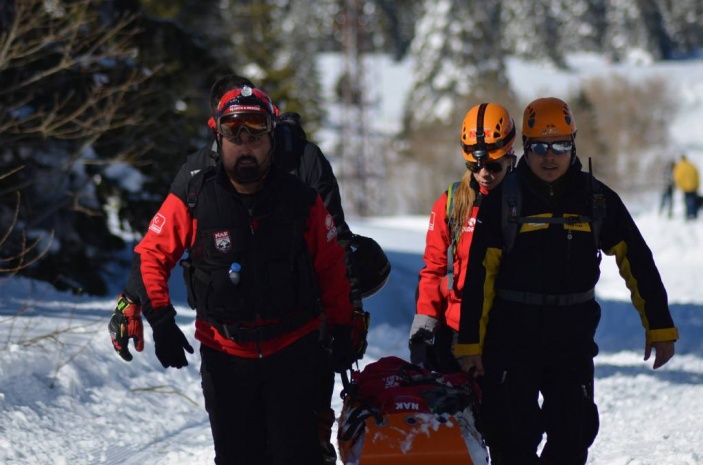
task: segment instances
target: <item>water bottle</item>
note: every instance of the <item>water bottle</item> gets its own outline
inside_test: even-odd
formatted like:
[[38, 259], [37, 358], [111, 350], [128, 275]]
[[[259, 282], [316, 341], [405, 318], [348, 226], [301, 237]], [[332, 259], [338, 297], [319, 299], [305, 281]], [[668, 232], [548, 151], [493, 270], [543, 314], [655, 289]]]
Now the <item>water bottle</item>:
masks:
[[241, 266], [238, 262], [233, 262], [230, 267], [228, 275], [230, 280], [232, 284], [236, 285], [240, 282], [240, 278]]

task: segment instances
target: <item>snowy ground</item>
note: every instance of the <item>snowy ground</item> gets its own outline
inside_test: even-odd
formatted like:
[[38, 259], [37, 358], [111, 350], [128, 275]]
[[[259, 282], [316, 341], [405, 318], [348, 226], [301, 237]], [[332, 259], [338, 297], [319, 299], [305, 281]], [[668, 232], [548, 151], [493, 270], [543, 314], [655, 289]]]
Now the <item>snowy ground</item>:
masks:
[[[212, 463], [213, 455], [210, 435], [199, 386], [199, 355], [189, 356], [190, 365], [182, 370], [163, 370], [154, 355], [150, 329], [146, 331], [147, 349], [128, 364], [113, 354], [106, 327], [114, 300], [74, 296], [53, 291], [45, 285], [14, 278], [0, 284], [0, 464], [86, 465], [103, 464], [179, 465]], [[626, 300], [628, 295], [611, 257], [606, 257], [598, 293], [604, 312], [598, 337], [602, 352], [598, 357], [596, 393], [602, 420], [601, 432], [591, 451], [589, 465], [690, 465], [703, 463], [703, 347], [700, 336], [703, 325], [703, 288], [697, 281], [699, 267], [691, 257], [703, 257], [703, 220], [689, 224], [680, 219], [662, 220], [653, 212], [640, 215], [637, 221], [650, 244], [670, 293], [673, 314], [683, 336], [677, 347], [678, 355], [666, 366], [655, 372], [642, 360], [643, 338], [639, 318]], [[374, 237], [385, 247], [394, 266], [388, 286], [366, 303], [373, 316], [370, 347], [363, 364], [389, 354], [407, 358], [407, 336], [413, 313], [414, 289], [421, 260], [426, 220], [422, 216], [361, 221], [351, 224], [356, 232]], [[193, 340], [193, 312], [185, 307], [177, 278], [172, 280], [181, 329]], [[342, 403], [336, 395], [334, 406], [338, 412]]]
[[[182, 370], [164, 370], [154, 356], [150, 330], [146, 329], [147, 348], [129, 364], [114, 355], [106, 328], [115, 300], [58, 293], [45, 284], [15, 278], [0, 281], [0, 465], [175, 465], [212, 463], [214, 455], [200, 388], [198, 353], [189, 357], [190, 365]], [[604, 311], [598, 337], [601, 353], [596, 360], [596, 396], [601, 415], [601, 431], [590, 452], [589, 465], [703, 465], [703, 292], [700, 281], [703, 252], [703, 219], [688, 224], [682, 220], [682, 199], [677, 192], [675, 219], [663, 219], [656, 214], [657, 186], [650, 197], [631, 205], [637, 222], [652, 249], [670, 297], [673, 315], [681, 333], [676, 358], [655, 373], [643, 358], [644, 341], [642, 328], [611, 256], [604, 258], [602, 278], [596, 290]], [[351, 222], [353, 231], [375, 238], [386, 250], [394, 268], [387, 287], [365, 303], [373, 315], [369, 349], [363, 365], [389, 354], [407, 358], [407, 337], [414, 310], [414, 295], [424, 242], [427, 217], [401, 217]], [[679, 124], [672, 124], [673, 153], [684, 151], [703, 169], [703, 144], [699, 130], [703, 116], [703, 67], [699, 61], [660, 65], [653, 70], [678, 78], [684, 99]], [[585, 75], [605, 71], [602, 61], [581, 57], [570, 74], [512, 60], [509, 71], [518, 77], [519, 93], [529, 99], [536, 94], [562, 96]], [[172, 297], [179, 313], [178, 322], [193, 344], [193, 312], [186, 307], [183, 289], [178, 278], [173, 278]], [[646, 67], [631, 67], [623, 71], [632, 76], [652, 70]], [[127, 278], [115, 275], [115, 293]], [[336, 395], [333, 405], [338, 413], [342, 403]], [[396, 89], [408, 89], [398, 81]]]

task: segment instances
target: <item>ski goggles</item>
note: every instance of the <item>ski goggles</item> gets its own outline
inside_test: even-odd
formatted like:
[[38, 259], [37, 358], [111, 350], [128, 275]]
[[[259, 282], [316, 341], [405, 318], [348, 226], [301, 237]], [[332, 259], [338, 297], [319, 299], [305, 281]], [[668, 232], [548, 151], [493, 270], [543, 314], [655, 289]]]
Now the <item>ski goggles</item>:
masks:
[[503, 170], [503, 164], [497, 161], [492, 161], [490, 162], [485, 162], [480, 164], [476, 162], [466, 162], [467, 169], [473, 173], [478, 173], [484, 168], [490, 173], [494, 174], [499, 173]]
[[237, 137], [242, 130], [246, 130], [250, 135], [259, 135], [271, 132], [273, 128], [272, 118], [264, 112], [242, 112], [240, 113], [231, 113], [220, 116], [217, 122], [217, 130], [219, 134], [225, 137]]
[[544, 142], [529, 142], [526, 146], [527, 150], [541, 156], [545, 156], [550, 150], [557, 156], [571, 152], [574, 146], [573, 142], [569, 140], [562, 140], [564, 141]]

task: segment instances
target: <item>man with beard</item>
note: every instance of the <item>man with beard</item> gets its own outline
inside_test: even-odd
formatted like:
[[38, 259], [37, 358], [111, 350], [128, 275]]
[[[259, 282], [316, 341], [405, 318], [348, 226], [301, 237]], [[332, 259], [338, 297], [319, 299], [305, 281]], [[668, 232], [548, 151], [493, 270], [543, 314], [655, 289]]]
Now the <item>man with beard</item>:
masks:
[[[229, 91], [221, 98], [215, 118], [221, 155], [215, 166], [200, 171], [187, 183], [176, 183], [151, 223], [148, 232], [135, 249], [140, 258], [139, 276], [145, 292], [140, 305], [153, 330], [156, 355], [164, 368], [180, 368], [188, 364], [185, 353], [194, 351], [175, 322], [175, 311], [169, 299], [168, 275], [188, 249], [190, 268], [189, 296], [196, 310], [195, 336], [201, 343], [201, 376], [206, 409], [209, 415], [218, 465], [241, 463], [323, 463], [317, 432], [320, 372], [326, 364], [339, 371], [348, 367], [354, 359], [351, 340], [352, 307], [343, 249], [337, 244], [335, 223], [318, 194], [294, 176], [276, 169], [272, 159], [273, 150], [274, 108], [269, 97], [260, 90], [247, 86]], [[325, 329], [333, 336], [330, 359], [320, 341]]]

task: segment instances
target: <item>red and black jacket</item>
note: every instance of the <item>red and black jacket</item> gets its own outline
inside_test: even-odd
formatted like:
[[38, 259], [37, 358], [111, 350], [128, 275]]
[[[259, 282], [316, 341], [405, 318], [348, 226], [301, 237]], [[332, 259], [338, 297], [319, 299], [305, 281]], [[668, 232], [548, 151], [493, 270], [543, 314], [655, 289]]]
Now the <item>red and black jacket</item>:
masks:
[[453, 276], [451, 289], [449, 289], [448, 271], [449, 249], [452, 244], [451, 234], [447, 213], [448, 194], [446, 190], [437, 200], [433, 206], [426, 237], [426, 244], [423, 256], [424, 266], [420, 271], [416, 297], [416, 313], [429, 316], [439, 321], [444, 322], [455, 331], [459, 331], [459, 321], [461, 298], [466, 276], [466, 266], [473, 235], [480, 196], [488, 194], [485, 192], [477, 193], [477, 200], [474, 205], [470, 216], [466, 222], [462, 224], [453, 258]]
[[[209, 347], [234, 355], [250, 358], [270, 355], [321, 326], [323, 312], [329, 325], [350, 324], [352, 310], [342, 248], [337, 244], [334, 221], [317, 194], [292, 175], [272, 169], [262, 190], [252, 196], [241, 195], [233, 188], [220, 164], [201, 173], [185, 186], [173, 184], [171, 192], [151, 222], [148, 233], [135, 249], [134, 272], [143, 286], [142, 310], [151, 324], [172, 311], [167, 284], [171, 271], [187, 249], [194, 269], [193, 290], [197, 312], [196, 338]], [[271, 337], [229, 338], [222, 334], [223, 327], [250, 329], [270, 329], [294, 320], [296, 324], [286, 326], [286, 332]], [[231, 262], [242, 264], [241, 279], [238, 285], [231, 284], [227, 275]], [[192, 208], [187, 204], [193, 194], [193, 186], [197, 186], [197, 204]]]

